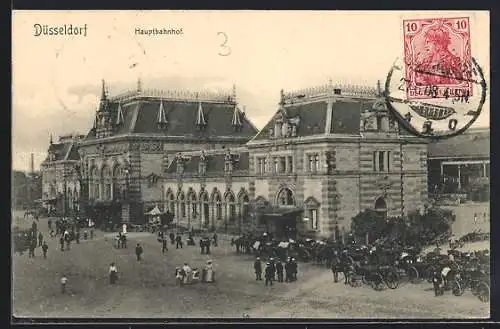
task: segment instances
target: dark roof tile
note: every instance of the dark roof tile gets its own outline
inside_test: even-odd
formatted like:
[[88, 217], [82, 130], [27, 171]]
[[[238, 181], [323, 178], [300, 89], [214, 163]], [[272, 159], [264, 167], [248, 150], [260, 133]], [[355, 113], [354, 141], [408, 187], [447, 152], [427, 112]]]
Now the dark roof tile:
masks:
[[[288, 118], [300, 117], [300, 121], [298, 125], [297, 133], [297, 137], [321, 134], [325, 133], [325, 125], [327, 108], [327, 104], [324, 100], [316, 102], [304, 104], [288, 105], [285, 108]], [[269, 136], [269, 129], [273, 128], [275, 119], [280, 115], [281, 110], [278, 110], [272, 118], [255, 138], [257, 140], [267, 139]]]

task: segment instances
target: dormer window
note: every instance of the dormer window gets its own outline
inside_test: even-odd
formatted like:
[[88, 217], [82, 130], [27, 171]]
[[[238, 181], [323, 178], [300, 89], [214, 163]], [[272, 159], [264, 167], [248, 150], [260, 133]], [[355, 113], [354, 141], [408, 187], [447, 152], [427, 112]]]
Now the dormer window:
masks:
[[207, 164], [207, 160], [205, 155], [203, 151], [202, 154], [200, 157], [200, 159], [198, 167], [199, 174], [202, 175], [206, 174]]
[[275, 124], [274, 133], [274, 137], [278, 138], [281, 137], [282, 133], [282, 128], [283, 124], [282, 121], [276, 121]]

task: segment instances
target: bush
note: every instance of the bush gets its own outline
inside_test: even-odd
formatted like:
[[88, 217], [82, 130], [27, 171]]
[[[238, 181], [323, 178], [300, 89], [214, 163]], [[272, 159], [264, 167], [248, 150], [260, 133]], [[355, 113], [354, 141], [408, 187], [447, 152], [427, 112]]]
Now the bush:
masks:
[[377, 239], [387, 235], [386, 232], [387, 227], [386, 220], [383, 215], [376, 211], [367, 209], [363, 211], [357, 215], [352, 219], [351, 226], [351, 230], [356, 240], [356, 241], [364, 243], [366, 234], [369, 233], [369, 242], [371, 243]]
[[451, 210], [443, 209], [436, 207], [429, 207], [423, 215], [418, 211], [411, 212], [404, 218], [398, 217], [386, 219], [377, 212], [372, 210], [365, 210], [353, 218], [351, 224], [351, 230], [357, 241], [364, 243], [366, 234], [369, 234], [369, 242], [371, 243], [378, 239], [386, 239], [403, 241], [414, 246], [420, 246], [432, 244], [438, 237], [451, 233], [451, 224], [455, 221], [456, 217]]

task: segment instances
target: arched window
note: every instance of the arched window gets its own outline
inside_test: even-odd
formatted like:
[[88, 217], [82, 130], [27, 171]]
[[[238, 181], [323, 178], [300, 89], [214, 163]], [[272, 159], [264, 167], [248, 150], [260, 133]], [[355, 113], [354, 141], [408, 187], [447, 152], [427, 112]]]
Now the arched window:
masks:
[[99, 199], [99, 185], [100, 181], [99, 178], [98, 169], [95, 167], [94, 166], [91, 170], [91, 175], [90, 184], [91, 186], [89, 190], [90, 190], [90, 198], [95, 199]]
[[286, 188], [282, 188], [279, 192], [277, 196], [277, 204], [280, 206], [291, 206], [295, 205], [295, 201], [294, 198], [293, 193], [290, 189]]
[[240, 215], [243, 221], [244, 221], [248, 218], [249, 214], [249, 198], [247, 194], [243, 194], [240, 198], [240, 207], [241, 211]]
[[375, 211], [377, 211], [377, 212], [385, 217], [387, 216], [387, 204], [384, 198], [382, 197], [380, 197], [376, 199], [375, 204]]
[[204, 227], [208, 227], [209, 223], [209, 198], [207, 192], [203, 192], [200, 196], [201, 204], [201, 220], [202, 224]]
[[227, 193], [225, 198], [226, 206], [226, 213], [227, 217], [226, 218], [230, 221], [235, 221], [236, 219], [236, 205], [235, 198], [232, 192], [228, 192], [230, 193]]
[[121, 199], [123, 196], [122, 190], [123, 184], [123, 170], [121, 166], [117, 165], [113, 168], [113, 173], [112, 178], [113, 182], [112, 195], [113, 199]]
[[175, 214], [175, 204], [174, 197], [173, 193], [169, 192], [167, 196], [167, 200], [168, 204], [167, 207], [168, 211], [172, 214]]
[[179, 209], [180, 211], [179, 215], [181, 218], [185, 218], [186, 216], [186, 208], [185, 197], [183, 192], [181, 192], [178, 196], [179, 205]]
[[103, 195], [102, 199], [105, 200], [111, 200], [111, 199], [112, 177], [110, 168], [108, 166], [104, 166], [102, 169], [103, 189]]
[[213, 193], [212, 198], [214, 210], [214, 215], [217, 220], [221, 220], [222, 218], [222, 201], [220, 193], [216, 190]]
[[194, 192], [190, 192], [192, 193], [189, 193], [188, 198], [189, 209], [191, 218], [197, 218], [197, 200], [196, 195]]

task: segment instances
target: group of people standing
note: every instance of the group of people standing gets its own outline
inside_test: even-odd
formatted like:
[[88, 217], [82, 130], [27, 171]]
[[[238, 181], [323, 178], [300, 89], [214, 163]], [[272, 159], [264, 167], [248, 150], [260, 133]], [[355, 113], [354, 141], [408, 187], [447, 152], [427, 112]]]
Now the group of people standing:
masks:
[[279, 259], [275, 260], [272, 256], [266, 264], [263, 270], [262, 263], [259, 256], [257, 257], [254, 263], [254, 269], [257, 281], [262, 281], [262, 274], [264, 271], [265, 283], [266, 286], [273, 285], [273, 282], [276, 281], [276, 276], [278, 282], [283, 282], [284, 277], [286, 282], [292, 282], [297, 280], [298, 266], [297, 262], [295, 258], [289, 257], [286, 262], [283, 262]]
[[190, 284], [201, 281], [203, 283], [211, 283], [215, 282], [215, 271], [213, 265], [212, 260], [208, 260], [204, 268], [203, 267], [201, 278], [200, 278], [198, 269], [194, 268], [192, 269], [186, 261], [182, 267], [177, 267], [175, 271], [176, 282], [180, 285]]

